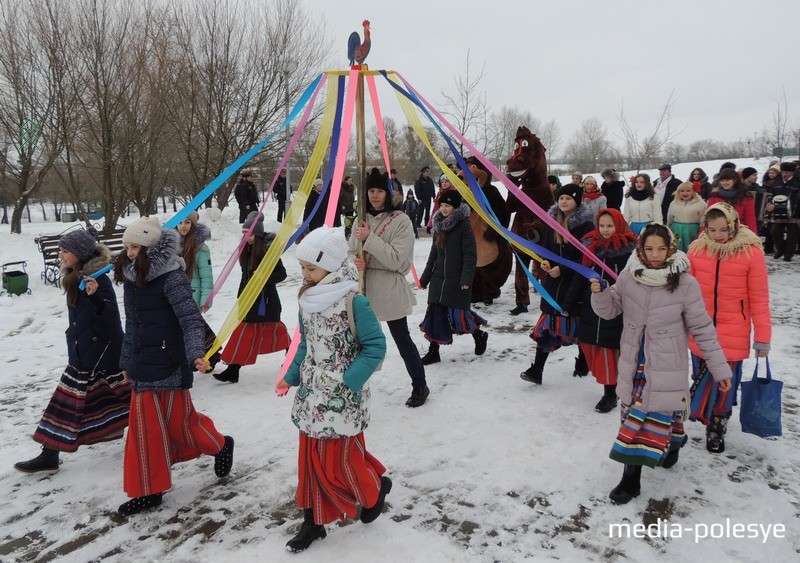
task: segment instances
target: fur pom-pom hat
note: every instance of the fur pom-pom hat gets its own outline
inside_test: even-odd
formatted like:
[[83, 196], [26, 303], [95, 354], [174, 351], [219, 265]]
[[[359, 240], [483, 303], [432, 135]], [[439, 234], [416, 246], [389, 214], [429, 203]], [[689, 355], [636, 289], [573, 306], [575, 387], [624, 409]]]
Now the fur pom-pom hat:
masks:
[[347, 258], [347, 245], [343, 227], [332, 228], [327, 226], [321, 226], [310, 232], [298, 245], [295, 250], [295, 257], [299, 260], [315, 265], [328, 272], [333, 272], [338, 270]]
[[160, 219], [156, 216], [146, 216], [138, 219], [129, 225], [126, 229], [123, 235], [122, 242], [127, 246], [133, 244], [147, 247], [153, 246], [160, 238], [162, 233], [162, 227]]
[[80, 229], [64, 234], [59, 240], [59, 248], [72, 253], [78, 258], [81, 263], [85, 264], [96, 255], [97, 242], [90, 232], [84, 229]]

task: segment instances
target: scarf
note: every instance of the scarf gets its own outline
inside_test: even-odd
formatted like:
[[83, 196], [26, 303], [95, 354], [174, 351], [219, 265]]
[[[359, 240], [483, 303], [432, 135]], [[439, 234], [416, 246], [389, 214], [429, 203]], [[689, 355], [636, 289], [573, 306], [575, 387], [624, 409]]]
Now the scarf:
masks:
[[315, 285], [305, 290], [299, 298], [299, 304], [302, 309], [310, 313], [320, 313], [352, 291], [358, 291], [358, 275], [352, 262], [347, 259], [337, 271], [329, 273], [329, 274]]
[[666, 285], [671, 274], [679, 274], [687, 271], [690, 265], [687, 255], [683, 252], [677, 249], [672, 255], [668, 257], [664, 264], [661, 268], [657, 269], [652, 268], [647, 261], [640, 258], [641, 247], [637, 245], [637, 251], [631, 255], [626, 267], [633, 275], [635, 280], [644, 285], [657, 287]]
[[603, 195], [601, 191], [597, 190], [590, 192], [584, 191], [582, 197], [585, 200], [593, 200], [598, 198]]
[[[588, 233], [582, 240], [583, 244], [595, 255], [600, 258], [608, 254], [611, 249], [618, 251], [625, 248], [633, 250], [638, 240], [636, 236], [631, 230], [628, 224], [619, 210], [611, 208], [607, 208], [599, 212], [596, 223], [599, 223], [600, 216], [609, 215], [612, 219], [615, 226], [615, 232], [611, 238], [607, 239], [602, 236], [597, 228]], [[584, 255], [582, 261], [585, 266], [592, 266], [593, 262], [589, 257]]]
[[746, 226], [740, 224], [738, 214], [733, 206], [726, 202], [719, 202], [710, 206], [706, 211], [703, 218], [704, 225], [708, 212], [713, 209], [722, 211], [728, 224], [731, 239], [725, 243], [719, 243], [710, 238], [704, 230], [700, 235], [690, 246], [688, 252], [691, 256], [705, 252], [721, 260], [731, 257], [740, 252], [744, 252], [745, 256], [749, 259], [753, 248], [763, 249], [761, 239]]
[[645, 190], [638, 190], [634, 188], [629, 194], [631, 198], [637, 201], [642, 201], [650, 197]]
[[735, 198], [736, 194], [736, 190], [731, 190], [725, 189], [718, 187], [714, 194], [723, 199], [727, 201], [731, 201]]

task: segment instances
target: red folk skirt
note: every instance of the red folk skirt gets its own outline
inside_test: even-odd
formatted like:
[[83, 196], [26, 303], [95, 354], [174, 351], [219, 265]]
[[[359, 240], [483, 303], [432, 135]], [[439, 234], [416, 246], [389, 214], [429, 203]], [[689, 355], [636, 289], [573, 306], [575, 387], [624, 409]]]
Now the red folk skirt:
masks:
[[599, 384], [606, 385], [617, 385], [619, 350], [586, 343], [580, 343], [580, 348], [584, 353], [589, 369]]
[[202, 454], [216, 455], [224, 445], [225, 438], [216, 429], [211, 419], [194, 410], [189, 389], [182, 390], [132, 392], [129, 425], [124, 454], [124, 491], [133, 498], [164, 492], [171, 488], [171, 468], [173, 464], [197, 458]]
[[316, 524], [328, 524], [337, 519], [356, 518], [357, 504], [371, 508], [377, 502], [381, 486], [381, 477], [385, 472], [385, 467], [366, 450], [363, 433], [350, 437], [330, 439], [315, 439], [300, 431], [298, 463], [298, 487], [296, 496], [299, 507], [313, 509]]
[[221, 355], [221, 360], [227, 364], [248, 365], [255, 364], [258, 356], [260, 355], [289, 349], [290, 339], [285, 323], [279, 322], [265, 322], [259, 323], [241, 322], [234, 331], [227, 343]]

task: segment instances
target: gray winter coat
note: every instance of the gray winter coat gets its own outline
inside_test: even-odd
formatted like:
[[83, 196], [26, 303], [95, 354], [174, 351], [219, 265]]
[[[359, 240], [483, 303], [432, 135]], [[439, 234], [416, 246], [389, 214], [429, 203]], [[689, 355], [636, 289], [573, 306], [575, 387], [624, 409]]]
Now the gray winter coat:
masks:
[[645, 338], [645, 372], [647, 379], [642, 396], [644, 411], [671, 412], [688, 408], [685, 399], [689, 390], [689, 380], [687, 376], [689, 369], [688, 334], [692, 334], [706, 360], [710, 371], [716, 381], [731, 378], [731, 371], [717, 337], [715, 327], [706, 311], [697, 279], [686, 273], [681, 274], [679, 287], [672, 293], [664, 286], [650, 286], [637, 282], [629, 269], [620, 274], [616, 284], [599, 293], [592, 293], [591, 300], [593, 309], [601, 318], [611, 319], [623, 313], [623, 329], [620, 342], [617, 393], [623, 402], [630, 403], [633, 391], [633, 378], [637, 368], [640, 345]]

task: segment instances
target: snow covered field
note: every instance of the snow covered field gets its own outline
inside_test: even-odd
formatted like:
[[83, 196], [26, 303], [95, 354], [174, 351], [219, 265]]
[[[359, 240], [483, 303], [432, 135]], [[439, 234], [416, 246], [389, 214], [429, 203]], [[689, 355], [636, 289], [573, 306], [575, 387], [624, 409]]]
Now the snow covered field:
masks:
[[[62, 457], [61, 471], [47, 478], [16, 473], [12, 463], [35, 456], [39, 449], [30, 437], [66, 363], [64, 295], [40, 281], [41, 258], [32, 239], [39, 234], [57, 234], [69, 225], [24, 222], [22, 236], [0, 231], [0, 263], [27, 259], [32, 295], [0, 296], [0, 431], [0, 561], [423, 561], [614, 560], [651, 561], [656, 558], [689, 560], [796, 561], [800, 552], [800, 437], [796, 365], [800, 357], [800, 301], [797, 293], [799, 264], [768, 259], [774, 323], [772, 362], [775, 377], [784, 381], [784, 437], [767, 440], [741, 433], [736, 410], [730, 424], [725, 453], [714, 457], [705, 451], [703, 426], [688, 422], [689, 441], [676, 468], [643, 471], [641, 496], [625, 506], [613, 506], [606, 496], [620, 478], [621, 466], [607, 457], [618, 427], [617, 413], [597, 414], [593, 409], [603, 390], [592, 378], [571, 377], [575, 347], [553, 353], [540, 388], [518, 377], [534, 354], [529, 334], [537, 312], [512, 317], [513, 276], [494, 306], [477, 308], [490, 322], [488, 351], [481, 358], [472, 355], [473, 339], [464, 336], [442, 351], [443, 362], [426, 369], [431, 393], [427, 405], [415, 410], [404, 406], [411, 384], [391, 340], [385, 367], [372, 378], [372, 422], [366, 433], [368, 447], [386, 466], [395, 484], [382, 517], [368, 526], [351, 522], [327, 527], [330, 535], [300, 555], [289, 554], [283, 547], [302, 519], [295, 505], [297, 433], [289, 418], [292, 397], [277, 398], [273, 390], [282, 355], [262, 356], [255, 366], [244, 367], [239, 385], [221, 384], [209, 376], [196, 376], [193, 398], [198, 409], [212, 417], [220, 431], [236, 437], [236, 457], [230, 478], [216, 480], [211, 457], [175, 466], [172, 487], [158, 510], [125, 520], [114, 513], [126, 498], [122, 490], [123, 441], [90, 446]], [[236, 209], [201, 211], [201, 221], [210, 226], [212, 259], [217, 273], [240, 238]], [[295, 325], [300, 270], [290, 248], [283, 258], [290, 278], [279, 285], [285, 321], [291, 332]], [[239, 278], [238, 267], [206, 316], [211, 327], [218, 328], [234, 301]], [[629, 537], [619, 524], [653, 524], [650, 537]], [[430, 248], [430, 237], [416, 244], [415, 261], [420, 273]], [[409, 324], [414, 328], [424, 315], [426, 294], [416, 289], [418, 304]], [[744, 538], [714, 538], [737, 524], [750, 525]], [[674, 174], [684, 180], [695, 164], [675, 165]], [[710, 176], [719, 169], [719, 162], [700, 164]], [[768, 161], [737, 161], [764, 171]], [[745, 378], [752, 377], [753, 359], [745, 363]], [[421, 350], [425, 348], [422, 334], [411, 330]], [[268, 203], [267, 218], [274, 217], [274, 203]]]

